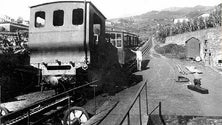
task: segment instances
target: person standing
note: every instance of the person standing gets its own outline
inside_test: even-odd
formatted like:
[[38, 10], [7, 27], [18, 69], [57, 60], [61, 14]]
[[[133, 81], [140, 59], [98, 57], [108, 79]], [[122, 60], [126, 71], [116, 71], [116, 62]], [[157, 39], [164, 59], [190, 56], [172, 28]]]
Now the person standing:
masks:
[[130, 50], [135, 53], [136, 53], [137, 66], [137, 70], [140, 71], [142, 66], [142, 53], [139, 49], [135, 51], [134, 50]]

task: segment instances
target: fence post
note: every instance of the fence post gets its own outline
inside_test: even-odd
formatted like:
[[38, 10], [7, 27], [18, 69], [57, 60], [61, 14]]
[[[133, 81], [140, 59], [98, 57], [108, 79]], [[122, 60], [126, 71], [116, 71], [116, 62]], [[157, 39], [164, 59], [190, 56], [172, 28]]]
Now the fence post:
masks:
[[147, 91], [148, 87], [147, 89], [147, 80], [146, 83], [145, 91], [146, 99], [146, 105], [147, 111], [147, 115], [149, 115], [148, 112], [148, 97], [147, 93], [148, 95]]
[[161, 110], [162, 106], [161, 108], [161, 102], [159, 102], [159, 115], [162, 116]]
[[[71, 104], [70, 103], [71, 101], [69, 96], [68, 101], [68, 110], [70, 110]], [[70, 125], [71, 121], [70, 120], [70, 116], [67, 118], [69, 118], [69, 122], [68, 120], [69, 125]]]
[[30, 110], [29, 109], [27, 113], [28, 113], [27, 125], [30, 125]]
[[130, 125], [130, 116], [129, 111], [127, 115], [128, 115], [128, 125]]
[[93, 87], [93, 95], [94, 97], [93, 96], [94, 100], [94, 110], [96, 113], [96, 89], [97, 85], [91, 85], [89, 86]]
[[142, 121], [141, 110], [141, 94], [139, 94], [139, 113], [140, 121], [140, 125], [142, 125]]
[[124, 115], [119, 118], [115, 124], [116, 125], [122, 125], [123, 123], [126, 119], [127, 116], [128, 119], [128, 125], [130, 125], [130, 111], [136, 102], [139, 101], [139, 114], [140, 120], [139, 118], [140, 122], [140, 125], [142, 125], [142, 117], [141, 102], [141, 93], [144, 88], [146, 84], [145, 82], [142, 86], [141, 85], [135, 96], [133, 99], [133, 100], [127, 108], [126, 111], [123, 112], [125, 112]]

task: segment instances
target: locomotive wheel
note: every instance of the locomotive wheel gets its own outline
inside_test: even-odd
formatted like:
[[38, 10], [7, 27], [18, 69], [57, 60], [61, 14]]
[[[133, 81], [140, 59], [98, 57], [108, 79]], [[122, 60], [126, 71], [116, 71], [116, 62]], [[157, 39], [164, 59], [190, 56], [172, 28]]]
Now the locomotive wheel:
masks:
[[0, 116], [3, 116], [8, 114], [9, 112], [5, 107], [1, 107], [0, 105]]
[[65, 114], [63, 120], [63, 125], [83, 125], [85, 123], [89, 120], [89, 116], [85, 109], [80, 107], [73, 107], [69, 109], [65, 112]]

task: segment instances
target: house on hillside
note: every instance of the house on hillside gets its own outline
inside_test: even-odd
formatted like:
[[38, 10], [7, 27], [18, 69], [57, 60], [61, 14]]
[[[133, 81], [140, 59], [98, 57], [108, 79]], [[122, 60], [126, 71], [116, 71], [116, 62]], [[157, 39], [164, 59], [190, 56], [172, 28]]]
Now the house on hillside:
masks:
[[194, 37], [191, 37], [191, 38], [185, 41], [186, 53], [186, 57], [190, 59], [197, 59], [195, 58], [200, 57], [201, 45], [200, 40]]
[[174, 24], [180, 23], [187, 22], [189, 21], [189, 19], [185, 17], [183, 18], [178, 18], [174, 19], [173, 23], [174, 21]]
[[210, 14], [206, 13], [201, 15], [197, 18], [209, 18]]
[[0, 28], [1, 26], [4, 30], [5, 31], [12, 32], [16, 32], [18, 30], [27, 30], [28, 32], [29, 27], [26, 25], [16, 23], [8, 22], [3, 22], [1, 23], [0, 24]]
[[202, 18], [205, 22], [208, 18], [209, 20], [210, 14], [207, 13], [203, 14], [197, 17], [200, 18]]
[[14, 22], [16, 21], [12, 18], [6, 15], [0, 15], [0, 23], [5, 22]]

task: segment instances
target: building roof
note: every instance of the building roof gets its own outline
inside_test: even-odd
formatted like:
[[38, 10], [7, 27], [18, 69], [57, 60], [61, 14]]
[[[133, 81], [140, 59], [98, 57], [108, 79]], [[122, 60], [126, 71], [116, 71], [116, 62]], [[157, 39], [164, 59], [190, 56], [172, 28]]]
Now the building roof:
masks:
[[[53, 2], [49, 2], [36, 5], [29, 7], [32, 8], [33, 8], [46, 5], [50, 4], [59, 3], [84, 3], [84, 1], [55, 1]], [[93, 6], [93, 8], [97, 9], [95, 10], [98, 11], [106, 20], [106, 18], [94, 5], [94, 4], [89, 1], [86, 1], [86, 3], [88, 3]]]
[[113, 33], [122, 33], [135, 36], [140, 37], [137, 35], [129, 32], [123, 31], [117, 30], [119, 31], [115, 30], [111, 31], [112, 30], [106, 30], [106, 32]]
[[0, 22], [0, 24], [10, 24], [23, 27], [26, 28], [30, 27], [29, 26], [22, 24], [15, 23], [11, 22]]
[[192, 37], [185, 41], [185, 43], [186, 43], [192, 39], [196, 39], [194, 40], [201, 41], [195, 37]]

